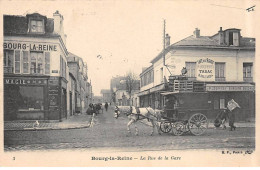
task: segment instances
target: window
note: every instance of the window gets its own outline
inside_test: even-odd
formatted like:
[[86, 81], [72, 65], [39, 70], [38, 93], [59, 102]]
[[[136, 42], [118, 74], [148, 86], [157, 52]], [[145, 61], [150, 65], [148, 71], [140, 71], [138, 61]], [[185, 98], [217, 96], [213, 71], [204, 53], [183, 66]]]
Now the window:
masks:
[[243, 77], [246, 78], [252, 78], [252, 71], [253, 63], [243, 63]]
[[163, 83], [163, 66], [160, 70], [160, 82]]
[[20, 86], [19, 88], [19, 92], [17, 98], [20, 98], [17, 100], [21, 100], [19, 107], [20, 112], [21, 111], [26, 110], [44, 110], [43, 90], [43, 87], [24, 86], [23, 86]]
[[15, 73], [20, 73], [20, 52], [21, 51], [17, 50], [15, 52]]
[[44, 27], [43, 20], [30, 20], [30, 32], [35, 33], [43, 33], [44, 31]]
[[26, 73], [24, 74], [29, 73], [29, 60], [28, 56], [29, 52], [27, 51], [23, 51], [23, 73]]
[[50, 52], [45, 52], [45, 74], [50, 74]]
[[60, 54], [60, 75], [65, 78], [66, 78], [66, 63], [62, 56]]
[[225, 99], [220, 99], [220, 109], [225, 109]]
[[233, 45], [233, 32], [229, 32], [229, 45]]
[[218, 78], [224, 78], [225, 76], [225, 63], [217, 63], [216, 61], [215, 66], [215, 77]]
[[13, 65], [14, 51], [12, 50], [4, 50], [4, 73], [13, 73]]
[[219, 109], [219, 100], [214, 100], [214, 109]]
[[233, 35], [233, 45], [235, 46], [239, 46], [239, 36], [238, 32], [234, 32]]
[[197, 77], [195, 76], [196, 68], [196, 62], [188, 62], [184, 63], [186, 64], [187, 73], [187, 77]]
[[43, 53], [33, 52], [31, 52], [31, 66], [30, 68], [31, 74], [43, 74]]

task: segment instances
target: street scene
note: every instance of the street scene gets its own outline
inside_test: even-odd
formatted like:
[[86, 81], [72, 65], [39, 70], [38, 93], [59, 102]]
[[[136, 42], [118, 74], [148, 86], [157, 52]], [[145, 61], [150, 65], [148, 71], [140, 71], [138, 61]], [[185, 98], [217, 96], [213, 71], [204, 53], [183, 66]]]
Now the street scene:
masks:
[[[37, 130], [30, 129], [22, 130], [9, 130], [5, 131], [5, 151], [19, 151], [42, 150], [69, 150], [82, 151], [101, 150], [105, 151], [111, 149], [118, 151], [147, 151], [172, 150], [195, 149], [212, 149], [222, 151], [222, 150], [231, 149], [236, 151], [247, 150], [254, 150], [255, 146], [255, 132], [253, 123], [237, 123], [237, 130], [231, 132], [227, 130], [219, 129], [215, 129], [213, 123], [209, 123], [209, 128], [202, 136], [195, 136], [188, 133], [182, 136], [176, 136], [172, 133], [162, 133], [160, 136], [156, 131], [153, 136], [149, 136], [152, 128], [148, 121], [138, 122], [136, 126], [138, 127], [140, 135], [136, 136], [134, 127], [131, 128], [131, 134], [127, 133], [126, 126], [128, 122], [128, 118], [125, 116], [115, 119], [113, 107], [112, 107], [94, 117], [93, 118], [93, 124], [90, 128], [92, 117], [85, 114], [83, 115], [77, 115], [71, 122], [67, 122], [68, 126], [61, 129], [51, 129], [47, 127], [38, 128]], [[88, 127], [76, 128], [75, 125], [76, 121], [79, 124], [85, 123]]]
[[86, 1], [80, 3], [55, 1], [36, 4], [30, 9], [24, 5], [17, 11], [15, 2], [2, 1], [0, 5], [8, 4], [10, 8], [3, 10], [3, 118], [4, 152], [8, 153], [24, 151], [111, 151], [126, 152], [188, 150], [210, 150], [224, 154], [228, 152], [254, 154], [256, 147], [256, 66], [255, 59], [256, 37], [254, 21], [256, 5], [251, 3], [218, 2], [224, 4], [217, 4], [188, 1], [181, 3], [177, 1], [155, 2], [136, 1], [125, 3], [114, 1], [102, 2]]

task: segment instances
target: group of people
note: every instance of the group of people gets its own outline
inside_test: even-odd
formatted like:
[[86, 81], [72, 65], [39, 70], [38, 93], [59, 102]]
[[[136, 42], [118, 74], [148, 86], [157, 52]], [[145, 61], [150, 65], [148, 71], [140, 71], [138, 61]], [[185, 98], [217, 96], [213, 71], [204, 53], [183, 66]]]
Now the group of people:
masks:
[[[95, 104], [91, 103], [90, 102], [89, 107], [86, 112], [88, 115], [92, 115], [93, 113], [97, 114], [100, 113], [101, 110], [103, 114], [103, 112], [102, 103], [99, 103]], [[105, 105], [105, 109], [107, 112], [108, 108], [108, 104], [106, 101]]]

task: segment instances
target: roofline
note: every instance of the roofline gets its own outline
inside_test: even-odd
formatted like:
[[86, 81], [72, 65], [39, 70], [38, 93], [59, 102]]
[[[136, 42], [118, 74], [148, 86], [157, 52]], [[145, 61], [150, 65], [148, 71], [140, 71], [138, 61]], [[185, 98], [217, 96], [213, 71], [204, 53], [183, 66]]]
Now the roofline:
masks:
[[153, 69], [153, 65], [150, 66], [140, 73], [139, 76], [141, 76], [141, 75], [146, 73], [146, 71], [147, 73], [150, 68], [152, 70]]
[[160, 59], [161, 59], [163, 54], [167, 54], [170, 50], [178, 48], [193, 48], [210, 49], [219, 49], [236, 50], [255, 50], [255, 46], [253, 47], [249, 47], [233, 46], [193, 46], [183, 45], [183, 46], [181, 45], [177, 46], [173, 44], [172, 45], [168, 47], [163, 51], [157, 55], [154, 59], [149, 62], [152, 63], [153, 63], [159, 60]]

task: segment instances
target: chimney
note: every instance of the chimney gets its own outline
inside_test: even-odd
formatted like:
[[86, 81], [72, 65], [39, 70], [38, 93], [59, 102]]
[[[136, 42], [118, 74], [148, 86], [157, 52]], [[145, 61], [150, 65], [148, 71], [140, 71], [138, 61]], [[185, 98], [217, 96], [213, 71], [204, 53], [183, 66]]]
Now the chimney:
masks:
[[170, 39], [171, 37], [167, 34], [166, 33], [165, 42], [165, 47], [168, 48], [166, 47], [170, 46]]
[[59, 34], [61, 33], [61, 29], [63, 17], [62, 16], [59, 12], [58, 10], [53, 14], [54, 22], [54, 33]]
[[219, 36], [219, 45], [224, 45], [224, 33], [222, 29], [222, 28], [221, 26], [219, 32], [218, 30]]
[[58, 10], [53, 14], [54, 22], [54, 32], [55, 34], [59, 34], [61, 37], [64, 43], [65, 45], [66, 43], [66, 35], [64, 33], [63, 22], [64, 18], [63, 17], [59, 12]]
[[197, 28], [195, 28], [195, 32], [194, 30], [193, 34], [195, 38], [199, 38], [200, 36], [200, 30]]

